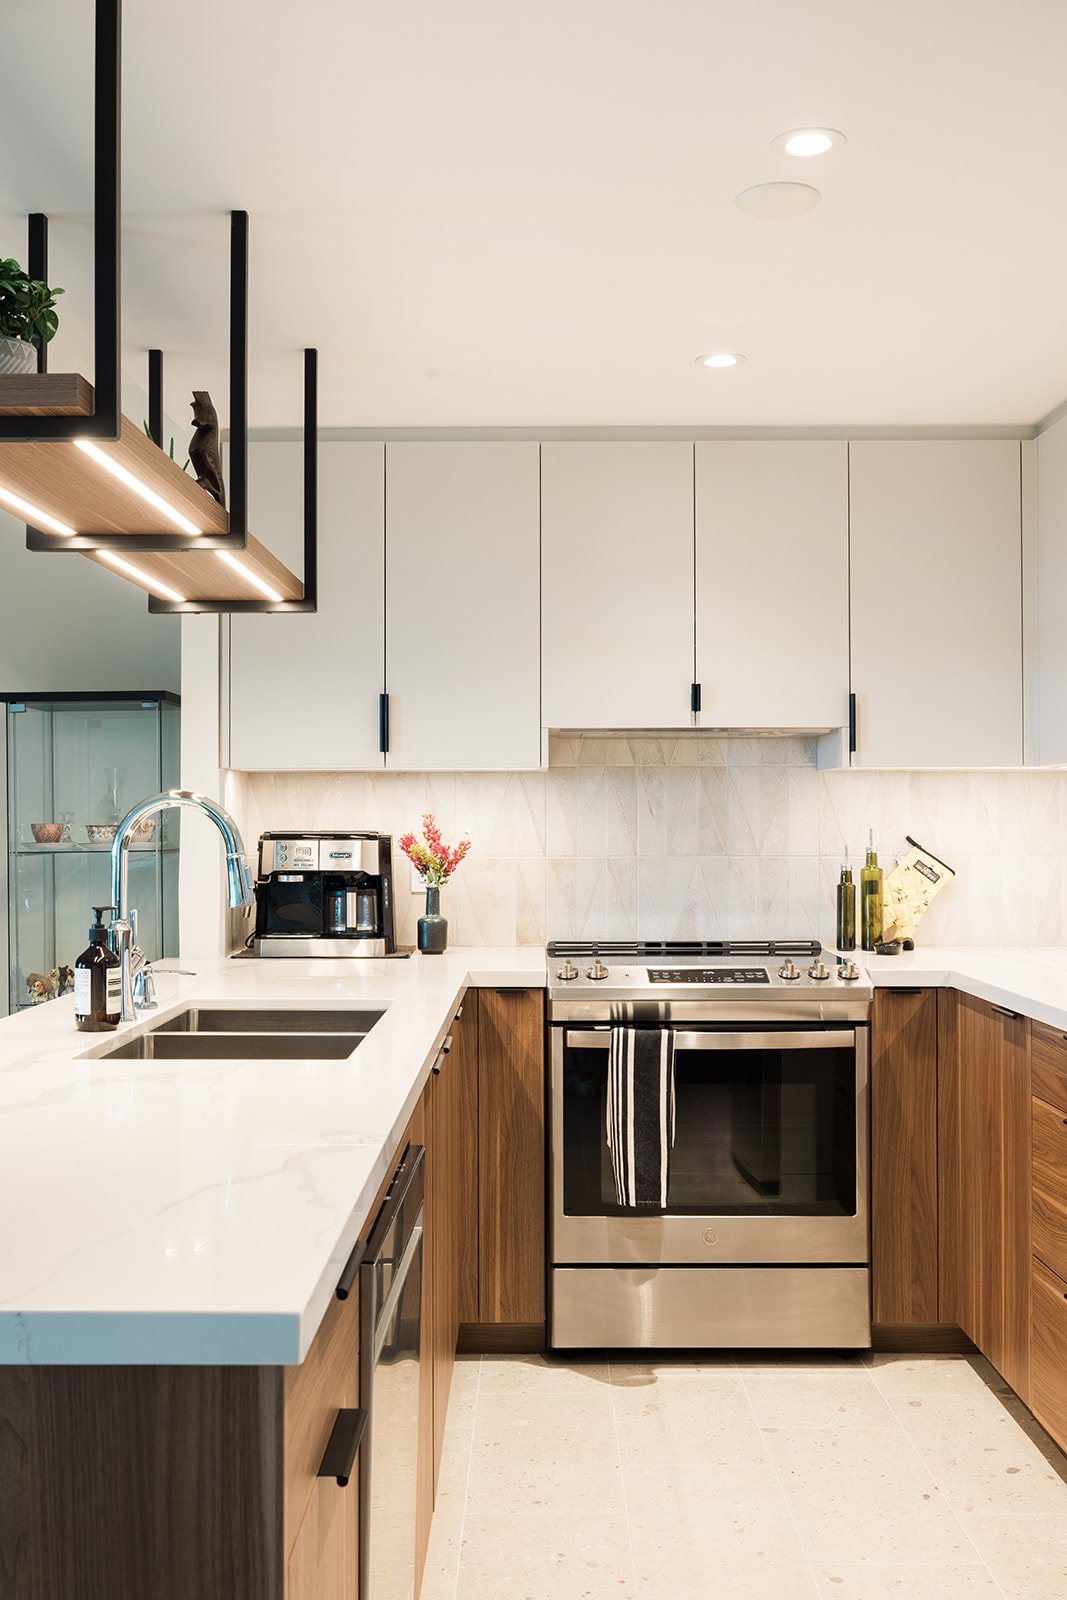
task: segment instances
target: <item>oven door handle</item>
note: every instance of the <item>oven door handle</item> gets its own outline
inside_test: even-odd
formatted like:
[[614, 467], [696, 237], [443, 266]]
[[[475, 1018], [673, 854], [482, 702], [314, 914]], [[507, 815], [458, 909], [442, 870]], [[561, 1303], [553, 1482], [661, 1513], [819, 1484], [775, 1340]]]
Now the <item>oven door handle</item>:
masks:
[[[809, 1029], [794, 1031], [764, 1032], [755, 1031], [735, 1032], [704, 1032], [676, 1030], [674, 1037], [675, 1053], [705, 1050], [715, 1051], [765, 1049], [855, 1049], [856, 1035], [853, 1029]], [[608, 1028], [587, 1030], [568, 1030], [563, 1037], [567, 1049], [609, 1049], [612, 1030]]]

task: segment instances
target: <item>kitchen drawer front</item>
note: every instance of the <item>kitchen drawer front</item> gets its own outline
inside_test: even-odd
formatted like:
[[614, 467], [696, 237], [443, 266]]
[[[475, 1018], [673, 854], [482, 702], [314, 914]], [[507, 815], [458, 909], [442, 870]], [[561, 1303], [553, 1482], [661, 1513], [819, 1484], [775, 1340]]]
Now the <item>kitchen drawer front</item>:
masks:
[[1033, 1219], [1032, 1252], [1051, 1269], [1067, 1277], [1067, 1117], [1056, 1107], [1035, 1096], [1032, 1103]]
[[[359, 1302], [358, 1278], [346, 1300], [332, 1300], [304, 1363], [286, 1369], [284, 1411], [285, 1448], [284, 1453], [284, 1547], [287, 1558], [292, 1550], [318, 1479], [318, 1471], [339, 1410], [358, 1404]], [[355, 1486], [343, 1492], [355, 1498]]]
[[1032, 1093], [1053, 1106], [1062, 1106], [1067, 1115], [1067, 1037], [1064, 1032], [1041, 1022], [1033, 1021], [1031, 1035], [1032, 1073]]
[[1037, 1418], [1062, 1448], [1067, 1447], [1067, 1371], [1062, 1355], [1067, 1346], [1067, 1281], [1057, 1276], [1035, 1259], [1033, 1263], [1031, 1378], [1030, 1406]]

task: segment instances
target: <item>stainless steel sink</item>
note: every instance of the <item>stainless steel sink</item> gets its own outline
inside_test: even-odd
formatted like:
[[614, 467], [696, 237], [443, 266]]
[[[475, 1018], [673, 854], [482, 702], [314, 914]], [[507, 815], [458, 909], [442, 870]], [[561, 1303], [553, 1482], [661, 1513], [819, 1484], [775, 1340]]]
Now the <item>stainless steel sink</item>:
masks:
[[305, 1034], [366, 1034], [384, 1015], [383, 1010], [269, 1009], [252, 1009], [192, 1006], [148, 1030], [153, 1034], [174, 1033]]
[[172, 1060], [345, 1059], [353, 1053], [366, 1035], [362, 1033], [306, 1033], [238, 1032], [170, 1032], [164, 1027], [147, 1033], [124, 1039], [101, 1053], [96, 1059]]

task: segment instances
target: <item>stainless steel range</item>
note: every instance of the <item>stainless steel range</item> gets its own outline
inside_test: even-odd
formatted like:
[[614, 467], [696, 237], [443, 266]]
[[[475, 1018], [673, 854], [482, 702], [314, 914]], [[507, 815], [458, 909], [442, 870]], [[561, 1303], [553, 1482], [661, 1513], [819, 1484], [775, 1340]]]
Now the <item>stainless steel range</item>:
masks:
[[[548, 946], [550, 1049], [550, 1343], [553, 1348], [867, 1347], [870, 1343], [868, 1188], [869, 1147], [867, 1022], [872, 990], [867, 973], [810, 941], [700, 944], [553, 943]], [[613, 1028], [672, 1030], [674, 1111], [666, 1207], [620, 1205], [606, 1129]]]

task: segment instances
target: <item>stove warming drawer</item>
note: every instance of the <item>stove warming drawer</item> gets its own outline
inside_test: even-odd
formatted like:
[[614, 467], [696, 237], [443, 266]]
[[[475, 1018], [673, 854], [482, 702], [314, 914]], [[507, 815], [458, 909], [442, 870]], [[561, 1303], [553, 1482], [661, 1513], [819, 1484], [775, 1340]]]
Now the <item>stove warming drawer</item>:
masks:
[[868, 1348], [871, 1342], [869, 1270], [865, 1267], [670, 1267], [665, 1268], [557, 1267], [551, 1271], [550, 1349]]

